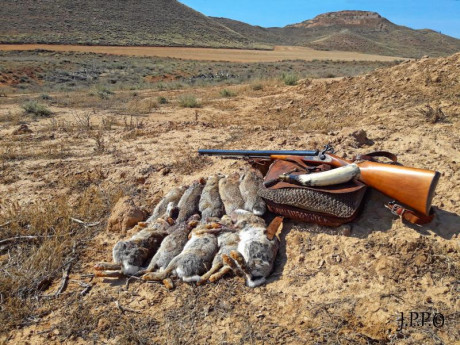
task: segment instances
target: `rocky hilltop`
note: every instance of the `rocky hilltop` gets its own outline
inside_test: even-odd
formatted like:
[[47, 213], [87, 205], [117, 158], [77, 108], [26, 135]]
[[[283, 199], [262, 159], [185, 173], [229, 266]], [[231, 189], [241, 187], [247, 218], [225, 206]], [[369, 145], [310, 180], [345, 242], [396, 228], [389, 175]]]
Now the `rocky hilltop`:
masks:
[[389, 23], [389, 21], [377, 13], [368, 11], [342, 11], [338, 12], [332, 12], [321, 14], [312, 19], [297, 24], [289, 25], [292, 27], [302, 27], [306, 28], [336, 26], [339, 25], [350, 25], [371, 28], [379, 28]]

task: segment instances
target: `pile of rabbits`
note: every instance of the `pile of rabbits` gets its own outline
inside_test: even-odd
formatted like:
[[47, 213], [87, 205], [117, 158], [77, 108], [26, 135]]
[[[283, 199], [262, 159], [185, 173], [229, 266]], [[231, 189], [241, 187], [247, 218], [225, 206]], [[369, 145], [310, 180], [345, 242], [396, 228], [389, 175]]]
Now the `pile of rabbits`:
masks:
[[262, 175], [257, 171], [248, 167], [241, 176], [237, 173], [226, 176], [218, 174], [195, 182], [188, 187], [173, 188], [157, 205], [152, 214], [145, 223], [139, 223], [137, 227], [142, 229], [129, 239], [117, 243], [112, 250], [113, 263], [99, 263], [95, 265], [96, 275], [102, 277], [141, 276], [142, 280], [161, 281], [168, 287], [173, 287], [171, 278], [176, 277], [185, 282], [193, 282], [199, 285], [209, 282], [215, 282], [230, 272], [244, 277], [248, 286], [255, 287], [265, 283], [273, 268], [279, 246], [279, 240], [277, 233], [281, 230], [282, 224], [278, 219], [274, 230], [266, 226], [263, 216], [266, 210], [266, 204], [256, 193], [263, 183]]

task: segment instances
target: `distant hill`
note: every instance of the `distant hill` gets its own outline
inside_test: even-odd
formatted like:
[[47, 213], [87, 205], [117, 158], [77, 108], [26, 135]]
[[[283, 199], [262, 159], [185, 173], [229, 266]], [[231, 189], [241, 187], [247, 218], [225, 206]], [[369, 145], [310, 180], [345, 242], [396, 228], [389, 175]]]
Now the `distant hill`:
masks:
[[133, 45], [180, 46], [232, 47], [236, 48], [247, 47], [255, 47], [252, 40], [228, 28], [216, 21], [174, 0], [140, 0], [134, 1], [106, 0], [2, 0], [0, 14], [0, 43], [50, 43], [104, 45]]
[[[382, 17], [378, 13], [363, 11], [342, 11], [322, 14], [317, 17], [292, 26], [309, 31], [314, 31], [316, 36], [303, 43], [311, 48], [330, 50], [334, 49], [411, 57], [418, 57], [425, 55], [437, 56], [456, 53], [460, 50], [460, 40], [429, 30], [416, 30], [397, 25]], [[306, 36], [311, 37], [311, 33]]]
[[280, 28], [264, 28], [225, 18], [208, 17], [174, 0], [111, 0], [2, 0], [0, 15], [0, 43], [57, 43], [61, 44], [177, 46], [248, 48], [257, 48], [268, 49], [274, 45], [292, 45], [305, 46], [321, 50], [339, 50], [405, 57], [437, 56], [448, 55], [460, 51], [460, 40], [429, 30], [415, 30], [394, 24], [374, 12], [360, 11], [346, 11], [326, 13], [306, 21]]
[[310, 20], [280, 28], [262, 28], [223, 18], [212, 18], [215, 20], [237, 32], [258, 42], [275, 45], [294, 45], [305, 46], [320, 50], [339, 50], [407, 57], [420, 57], [424, 55], [437, 56], [449, 55], [460, 51], [460, 40], [431, 30], [416, 30], [397, 25], [382, 17], [378, 13], [365, 11], [341, 11], [322, 14]]

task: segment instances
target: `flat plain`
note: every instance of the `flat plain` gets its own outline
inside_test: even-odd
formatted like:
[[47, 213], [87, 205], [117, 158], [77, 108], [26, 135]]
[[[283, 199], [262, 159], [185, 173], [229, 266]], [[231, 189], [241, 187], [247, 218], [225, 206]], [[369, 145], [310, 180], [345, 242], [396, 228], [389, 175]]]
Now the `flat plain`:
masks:
[[64, 52], [84, 52], [108, 54], [127, 56], [139, 56], [162, 57], [177, 58], [190, 60], [209, 61], [221, 61], [246, 63], [255, 62], [274, 62], [286, 60], [302, 60], [306, 61], [319, 60], [346, 61], [389, 61], [400, 60], [403, 58], [397, 57], [359, 53], [355, 52], [333, 51], [325, 51], [315, 50], [307, 47], [287, 46], [275, 46], [273, 50], [220, 49], [208, 48], [170, 47], [135, 47], [113, 46], [58, 45], [39, 44], [0, 44], [0, 51], [31, 50], [41, 49], [46, 50]]

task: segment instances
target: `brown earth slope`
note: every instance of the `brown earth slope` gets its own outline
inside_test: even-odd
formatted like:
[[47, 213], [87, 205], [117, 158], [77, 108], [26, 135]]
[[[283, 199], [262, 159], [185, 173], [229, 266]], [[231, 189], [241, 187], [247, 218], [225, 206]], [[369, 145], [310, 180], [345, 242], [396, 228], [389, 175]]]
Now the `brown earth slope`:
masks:
[[71, 1], [67, 0], [49, 1], [21, 1], [7, 0], [2, 2], [2, 11], [0, 11], [0, 43], [60, 43], [73, 44], [118, 45], [189, 46], [224, 47], [251, 47], [252, 41], [194, 10], [174, 0], [124, 1], [111, 1], [99, 0], [93, 1], [83, 0]]
[[[219, 96], [220, 87], [196, 89], [193, 93], [201, 103], [201, 109], [180, 108], [180, 97], [191, 91], [146, 91], [135, 94], [120, 93], [101, 101], [89, 112], [83, 107], [89, 96], [75, 93], [50, 95], [63, 100], [49, 107], [56, 113], [52, 119], [34, 119], [23, 117], [16, 99], [5, 97], [0, 105], [2, 175], [0, 221], [5, 238], [30, 234], [43, 225], [49, 237], [32, 242], [9, 242], [1, 257], [0, 293], [2, 297], [0, 319], [3, 341], [11, 343], [76, 343], [99, 342], [114, 344], [146, 343], [309, 344], [454, 344], [459, 341], [460, 290], [460, 194], [458, 188], [460, 181], [460, 53], [446, 58], [416, 60], [356, 77], [331, 80], [306, 80], [293, 87], [272, 83], [231, 88], [235, 96], [227, 98]], [[94, 262], [111, 260], [111, 247], [123, 236], [103, 231], [110, 207], [120, 194], [129, 196], [138, 204], [150, 210], [157, 199], [171, 188], [220, 171], [226, 173], [242, 168], [245, 163], [196, 157], [197, 148], [302, 149], [319, 147], [330, 141], [342, 156], [377, 150], [393, 151], [404, 165], [440, 170], [442, 176], [433, 202], [436, 219], [422, 228], [405, 224], [382, 206], [388, 199], [374, 190], [368, 194], [361, 216], [348, 227], [334, 229], [293, 222], [286, 222], [275, 270], [266, 286], [253, 289], [246, 287], [240, 278], [228, 277], [218, 283], [198, 287], [178, 282], [175, 290], [167, 291], [163, 286], [132, 281], [91, 278]], [[154, 100], [160, 95], [170, 102], [129, 118], [126, 106]], [[62, 270], [70, 263], [70, 281], [63, 295], [53, 297], [61, 282]], [[409, 325], [409, 312], [430, 313], [430, 323]], [[20, 122], [27, 122], [32, 133], [12, 135]], [[444, 324], [433, 325], [432, 317], [443, 314]], [[407, 323], [398, 331], [400, 313], [405, 315]], [[83, 219], [87, 226], [68, 221], [69, 217]], [[368, 140], [363, 140], [355, 133], [365, 129]]]

